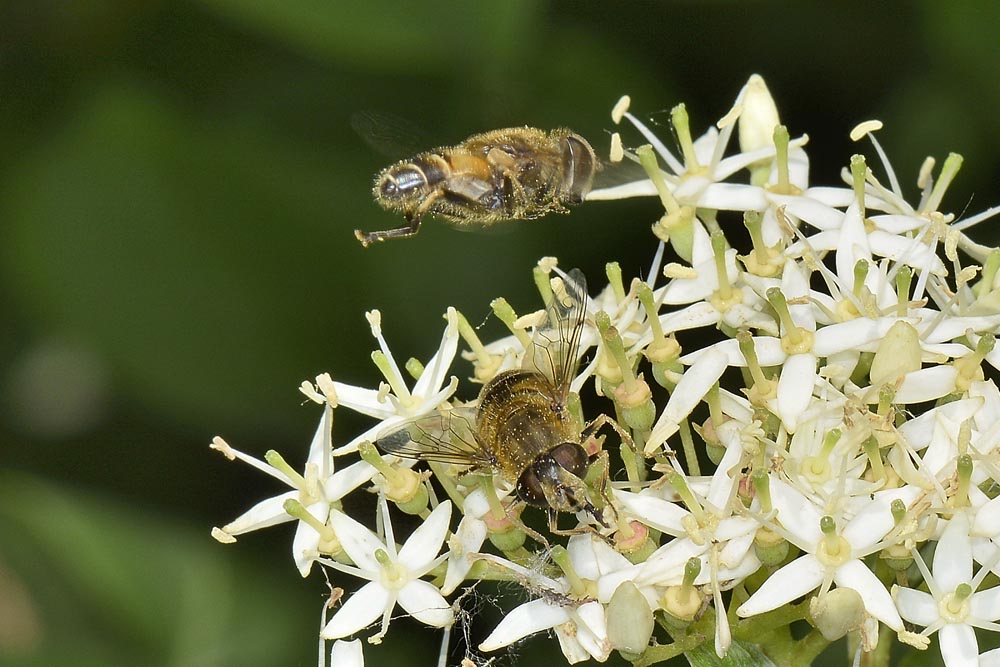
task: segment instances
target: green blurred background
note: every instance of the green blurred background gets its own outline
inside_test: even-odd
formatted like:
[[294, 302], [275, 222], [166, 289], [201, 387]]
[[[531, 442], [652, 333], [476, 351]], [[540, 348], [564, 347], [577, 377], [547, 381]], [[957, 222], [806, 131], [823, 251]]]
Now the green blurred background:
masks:
[[[258, 456], [271, 447], [300, 463], [320, 412], [297, 392], [298, 383], [327, 370], [344, 383], [377, 386], [364, 310], [381, 308], [386, 334], [397, 357], [429, 357], [440, 338], [444, 308], [455, 304], [475, 323], [487, 316], [489, 299], [505, 294], [520, 311], [534, 307], [529, 269], [543, 255], [559, 255], [563, 266], [580, 266], [598, 284], [606, 261], [619, 260], [628, 277], [644, 270], [654, 249], [647, 226], [659, 215], [655, 200], [598, 204], [496, 233], [460, 233], [432, 220], [416, 238], [362, 250], [351, 231], [397, 225], [370, 200], [371, 175], [388, 162], [351, 129], [356, 112], [390, 112], [424, 128], [430, 145], [456, 142], [471, 133], [506, 125], [571, 126], [607, 152], [610, 107], [626, 92], [640, 116], [686, 101], [696, 134], [723, 115], [751, 72], [764, 74], [792, 134], [809, 133], [814, 183], [833, 184], [853, 151], [846, 134], [856, 123], [876, 116], [887, 123], [880, 136], [911, 196], [922, 157], [960, 151], [967, 160], [944, 208], [974, 212], [1000, 202], [998, 4], [734, 3], [419, 2], [304, 0], [92, 0], [10, 0], [0, 5], [0, 264], [0, 455], [0, 665], [314, 665], [324, 582], [318, 574], [303, 582], [291, 565], [289, 525], [250, 535], [225, 548], [208, 535], [258, 500], [283, 490], [256, 470], [228, 463], [206, 447], [214, 434]], [[435, 664], [438, 635], [399, 621], [367, 664]], [[502, 664], [536, 665], [557, 655], [556, 642], [535, 638]], [[344, 442], [370, 423], [340, 410], [334, 436]]]

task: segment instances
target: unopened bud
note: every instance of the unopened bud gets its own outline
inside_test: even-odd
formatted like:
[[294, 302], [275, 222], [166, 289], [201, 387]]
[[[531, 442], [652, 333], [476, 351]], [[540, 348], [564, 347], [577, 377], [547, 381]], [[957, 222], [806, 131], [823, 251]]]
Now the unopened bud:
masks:
[[858, 592], [850, 588], [837, 588], [824, 595], [813, 598], [810, 602], [810, 613], [816, 627], [825, 639], [832, 642], [861, 627], [865, 619], [865, 609], [863, 599]]
[[919, 335], [915, 328], [907, 322], [900, 320], [892, 325], [886, 335], [880, 342], [872, 363], [869, 373], [872, 386], [879, 386], [886, 383], [894, 383], [896, 379], [905, 374], [921, 368], [921, 353]]
[[625, 581], [616, 588], [607, 607], [607, 636], [612, 648], [625, 654], [638, 655], [643, 653], [649, 644], [654, 627], [653, 613], [648, 602], [633, 582]]
[[789, 548], [788, 542], [778, 533], [766, 528], [761, 528], [757, 532], [754, 538], [754, 546], [755, 554], [764, 566], [775, 567], [784, 561], [788, 554]]
[[764, 80], [761, 76], [754, 74], [750, 78], [745, 86], [741, 112], [738, 123], [738, 131], [740, 147], [743, 152], [748, 152], [761, 148], [773, 145], [773, 135], [775, 127], [781, 122], [776, 105]]

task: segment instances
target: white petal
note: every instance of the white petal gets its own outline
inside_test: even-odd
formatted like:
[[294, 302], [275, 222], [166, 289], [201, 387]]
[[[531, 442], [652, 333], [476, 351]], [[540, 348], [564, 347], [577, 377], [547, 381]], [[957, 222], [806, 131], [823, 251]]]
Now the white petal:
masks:
[[957, 511], [948, 522], [936, 547], [933, 560], [933, 576], [941, 590], [950, 592], [954, 590], [960, 583], [971, 583], [973, 569], [971, 539], [970, 541], [968, 517], [965, 512]]
[[[721, 342], [692, 352], [681, 357], [681, 362], [685, 364], [694, 364], [703, 356], [712, 352], [722, 353], [725, 357], [728, 365], [736, 367], [747, 367], [747, 362], [736, 340], [728, 339]], [[752, 339], [755, 353], [761, 366], [773, 366], [782, 364], [788, 355], [782, 349], [780, 338], [769, 336], [756, 336]]]
[[587, 652], [600, 662], [606, 660], [610, 653], [611, 648], [607, 636], [607, 626], [604, 606], [598, 602], [594, 601], [585, 604], [577, 608], [574, 620], [577, 626], [576, 638]]
[[877, 256], [889, 258], [895, 262], [917, 268], [939, 276], [947, 275], [944, 263], [936, 254], [936, 249], [927, 245], [922, 238], [906, 238], [878, 230], [874, 230], [869, 233], [868, 238], [872, 253]]
[[[809, 194], [813, 196], [785, 196], [772, 194], [768, 195], [776, 206], [786, 206], [786, 214], [802, 220], [817, 229], [838, 229], [842, 223], [844, 213], [826, 203], [815, 199], [813, 193], [821, 192], [822, 188], [813, 188]], [[841, 189], [837, 189], [838, 194]]]
[[978, 643], [973, 630], [970, 626], [962, 624], [948, 624], [941, 628], [938, 635], [941, 654], [946, 667], [976, 667], [980, 666]]
[[438, 391], [443, 385], [457, 350], [458, 334], [457, 313], [454, 308], [448, 308], [446, 315], [447, 325], [443, 334], [438, 350], [425, 366], [424, 372], [420, 376], [413, 388], [412, 395], [426, 397]]
[[381, 616], [387, 607], [393, 603], [391, 593], [377, 582], [369, 582], [348, 598], [346, 602], [333, 616], [322, 631], [321, 636], [325, 639], [337, 639], [351, 635], [368, 626]]
[[813, 352], [818, 356], [825, 357], [849, 350], [876, 344], [888, 329], [888, 325], [884, 325], [880, 320], [873, 320], [865, 318], [857, 318], [846, 322], [833, 324], [819, 329], [814, 338]]
[[[854, 193], [852, 189], [841, 186], [817, 186], [808, 188], [806, 197], [816, 200], [830, 207], [841, 208], [847, 208], [854, 199]], [[834, 227], [840, 227], [838, 222]]]
[[[307, 577], [311, 569], [312, 564], [318, 556], [319, 534], [313, 527], [304, 521], [299, 521], [292, 544], [293, 558], [302, 577]], [[324, 500], [310, 505], [305, 509], [320, 523], [325, 525], [330, 509], [330, 504]]]
[[438, 554], [448, 531], [451, 515], [451, 503], [449, 499], [438, 505], [421, 525], [414, 531], [401, 548], [398, 557], [398, 562], [408, 569], [415, 576], [421, 576], [427, 571]]
[[481, 519], [490, 509], [490, 505], [485, 493], [482, 488], [476, 488], [464, 499], [462, 506], [462, 513], [467, 517], [472, 517], [476, 519]]
[[758, 187], [735, 183], [712, 183], [705, 188], [699, 196], [698, 206], [720, 210], [735, 210], [739, 211], [754, 210], [762, 210], [768, 207], [764, 189]]
[[447, 569], [444, 583], [442, 587], [442, 593], [447, 595], [453, 592], [465, 579], [472, 565], [469, 555], [478, 551], [487, 537], [488, 531], [485, 523], [481, 520], [467, 514], [460, 522], [455, 536], [449, 542], [450, 551], [449, 552]]
[[802, 415], [812, 400], [813, 390], [816, 377], [816, 356], [811, 353], [791, 355], [783, 364], [777, 388], [777, 412], [779, 417], [789, 433], [794, 433]]
[[392, 402], [387, 399], [379, 401], [380, 391], [345, 384], [338, 382], [333, 382], [337, 395], [339, 405], [355, 411], [381, 420], [396, 414]]
[[937, 622], [940, 618], [937, 602], [931, 594], [921, 591], [908, 588], [894, 587], [892, 595], [899, 613], [901, 617], [912, 623], [925, 627]]
[[678, 537], [686, 534], [686, 530], [681, 523], [682, 519], [691, 513], [677, 504], [656, 497], [646, 493], [635, 493], [624, 491], [615, 491], [615, 497], [630, 514], [636, 517], [641, 523]]
[[986, 430], [1000, 421], [1000, 391], [992, 380], [981, 382], [973, 382], [970, 386], [969, 395], [983, 401], [983, 408], [975, 413], [976, 424], [980, 430]]
[[567, 550], [572, 564], [578, 575], [586, 579], [597, 581], [602, 577], [610, 573], [632, 567], [632, 563], [626, 558], [603, 540], [591, 534], [587, 533], [571, 537], [567, 545]]
[[645, 196], [655, 196], [658, 194], [655, 186], [649, 179], [645, 179], [611, 187], [591, 190], [586, 196], [586, 201], [595, 201], [612, 200]]
[[954, 392], [958, 371], [953, 365], [940, 365], [914, 371], [905, 375], [894, 396], [894, 402], [899, 404], [922, 403], [940, 398]]
[[929, 316], [930, 326], [925, 336], [926, 341], [931, 343], [949, 341], [953, 341], [957, 338], [964, 336], [968, 330], [979, 332], [986, 332], [995, 331], [1000, 325], [1000, 315], [988, 315], [990, 316], [967, 317], [954, 316], [939, 320]]
[[1000, 667], [1000, 648], [996, 648], [982, 653], [979, 657], [979, 667]]
[[992, 622], [1000, 618], [1000, 586], [978, 591], [972, 595], [970, 602], [970, 609], [973, 615], [978, 619]]
[[315, 464], [319, 468], [320, 478], [324, 479], [333, 472], [333, 462], [331, 456], [332, 445], [331, 441], [332, 433], [333, 410], [327, 403], [324, 407], [321, 419], [310, 445], [307, 463]]
[[562, 652], [568, 665], [576, 664], [590, 659], [591, 655], [581, 644], [578, 640], [578, 636], [565, 631], [561, 626], [557, 626], [555, 632]]
[[[665, 333], [711, 326], [718, 322], [720, 312], [709, 304], [704, 302], [698, 302], [677, 310], [660, 316], [661, 327]], [[638, 341], [646, 343], [652, 340], [652, 333], [648, 331]]]
[[362, 644], [360, 640], [346, 641], [338, 640], [335, 641], [331, 650], [330, 667], [364, 667], [364, 659], [363, 655]]
[[772, 503], [777, 512], [777, 519], [785, 529], [791, 533], [792, 541], [802, 549], [811, 551], [822, 537], [819, 523], [823, 515], [818, 508], [797, 489], [775, 477], [769, 477], [769, 484]]
[[810, 294], [808, 278], [797, 263], [785, 263], [781, 279], [781, 291], [788, 302], [788, 307], [795, 325], [815, 332], [815, 320], [813, 316], [813, 305], [806, 300]]
[[855, 556], [859, 557], [867, 554], [869, 548], [880, 540], [893, 528], [894, 520], [891, 510], [892, 498], [878, 497], [874, 500], [867, 500], [862, 508], [841, 530], [841, 534], [850, 544]]
[[350, 517], [337, 510], [332, 509], [329, 521], [338, 540], [347, 554], [358, 568], [370, 572], [378, 572], [381, 567], [375, 557], [375, 552], [380, 549], [388, 552], [385, 544], [370, 530]]
[[813, 555], [807, 554], [789, 563], [770, 575], [753, 595], [737, 609], [737, 616], [746, 617], [770, 611], [812, 591], [821, 584], [825, 569]]
[[294, 520], [284, 509], [284, 504], [287, 499], [298, 500], [299, 494], [297, 489], [283, 494], [263, 500], [255, 505], [223, 528], [225, 532], [231, 535], [237, 535]]
[[895, 214], [883, 214], [879, 215], [869, 216], [869, 220], [879, 229], [888, 233], [897, 235], [903, 233], [923, 228], [927, 225], [928, 220], [921, 217]]
[[509, 645], [527, 636], [569, 621], [569, 615], [563, 608], [549, 604], [542, 600], [534, 600], [519, 606], [506, 615], [490, 635], [477, 647], [483, 651], [492, 651]]
[[706, 354], [701, 356], [684, 374], [669, 398], [667, 404], [650, 433], [645, 449], [646, 454], [654, 451], [666, 442], [669, 437], [678, 430], [680, 422], [687, 417], [719, 379], [728, 366], [725, 355], [709, 350]]
[[[665, 586], [678, 585], [683, 579], [685, 565], [690, 558], [702, 556], [709, 547], [709, 543], [696, 544], [689, 538], [681, 538], [672, 541], [656, 550], [645, 562], [639, 565], [640, 571], [637, 580], [645, 584]], [[599, 591], [604, 590], [603, 581], [599, 583]], [[614, 582], [614, 577], [610, 575], [607, 579]], [[605, 598], [604, 594], [600, 591], [601, 600]]]
[[712, 476], [706, 499], [706, 505], [719, 516], [725, 516], [733, 512], [727, 506], [733, 497], [733, 488], [739, 478], [739, 463], [744, 453], [740, 433], [734, 429], [723, 429], [718, 430], [718, 435], [726, 450], [715, 471]]
[[853, 292], [855, 287], [854, 270], [858, 261], [865, 260], [872, 264], [872, 255], [867, 241], [868, 235], [863, 222], [859, 206], [855, 201], [847, 210], [843, 218], [836, 247], [836, 273], [844, 291]]
[[435, 587], [428, 582], [421, 580], [414, 580], [399, 590], [397, 600], [400, 606], [413, 617], [428, 625], [436, 627], [444, 627], [450, 625], [454, 619], [454, 612], [451, 606]]
[[903, 625], [892, 599], [889, 593], [884, 586], [861, 560], [852, 560], [837, 568], [833, 579], [839, 586], [853, 589], [861, 595], [866, 610], [873, 616], [878, 619], [897, 632], [903, 630]]
[[373, 466], [362, 460], [338, 471], [327, 479], [324, 485], [324, 495], [328, 501], [333, 502], [342, 498], [363, 484], [371, 480], [377, 471]]
[[930, 443], [935, 425], [941, 418], [947, 418], [952, 422], [962, 422], [976, 415], [983, 405], [981, 399], [970, 398], [951, 402], [932, 409], [907, 421], [899, 427], [900, 434], [904, 436], [908, 445], [918, 451], [925, 448]]

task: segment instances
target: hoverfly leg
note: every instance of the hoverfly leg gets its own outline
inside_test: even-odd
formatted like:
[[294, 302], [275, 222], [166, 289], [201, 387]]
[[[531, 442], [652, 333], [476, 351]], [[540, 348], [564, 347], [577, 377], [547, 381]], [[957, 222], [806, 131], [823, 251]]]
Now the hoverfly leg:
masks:
[[605, 414], [602, 414], [587, 424], [583, 430], [581, 436], [581, 440], [585, 442], [590, 437], [594, 436], [600, 428], [606, 425], [610, 426], [619, 436], [624, 444], [635, 452], [636, 450], [634, 442], [630, 434], [613, 418]]
[[547, 550], [551, 546], [547, 539], [541, 534], [528, 526], [520, 519], [519, 513], [510, 512], [510, 508], [507, 509], [507, 517], [512, 523], [516, 527], [523, 531], [526, 535], [534, 540], [541, 545]]
[[404, 215], [408, 224], [395, 228], [371, 232], [365, 232], [361, 230], [355, 230], [355, 236], [361, 243], [363, 247], [367, 247], [373, 243], [395, 238], [403, 238], [415, 235], [419, 231], [422, 216], [427, 213], [433, 204], [444, 194], [439, 188], [426, 197], [417, 209]]
[[499, 148], [494, 147], [488, 153], [486, 158], [489, 163], [501, 169], [502, 176], [510, 185], [512, 193], [516, 201], [523, 205], [528, 203], [525, 190], [516, 172], [517, 168], [517, 163], [511, 155]]
[[600, 495], [603, 505], [600, 510], [596, 510], [590, 514], [605, 528], [611, 528], [605, 518], [605, 512], [610, 509], [616, 525], [618, 521], [618, 512], [608, 492], [610, 475], [610, 460], [607, 452], [602, 450], [591, 457], [590, 467], [596, 465], [600, 466], [600, 476], [595, 487]]
[[410, 224], [395, 228], [370, 232], [365, 232], [359, 229], [355, 229], [355, 235], [363, 247], [367, 247], [376, 242], [381, 242], [393, 238], [403, 238], [415, 235], [419, 228], [419, 219], [414, 219]]
[[[575, 528], [567, 529], [559, 528], [557, 524], [557, 513], [553, 510], [548, 511], [548, 527], [550, 532], [555, 535], [568, 537], [590, 533], [613, 547], [614, 541], [611, 535], [606, 535], [592, 525], [588, 524], [581, 525]], [[602, 524], [605, 528], [609, 528], [600, 517], [601, 512], [588, 503], [583, 509]]]

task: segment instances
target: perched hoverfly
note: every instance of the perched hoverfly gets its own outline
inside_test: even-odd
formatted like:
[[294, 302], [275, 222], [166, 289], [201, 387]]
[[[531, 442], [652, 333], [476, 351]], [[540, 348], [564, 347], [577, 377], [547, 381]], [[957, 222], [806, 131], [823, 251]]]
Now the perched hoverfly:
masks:
[[[513, 485], [518, 498], [528, 504], [547, 509], [550, 529], [555, 533], [566, 533], [556, 527], [556, 512], [586, 512], [602, 525], [606, 525], [601, 513], [590, 500], [584, 478], [591, 464], [602, 455], [588, 456], [582, 445], [583, 434], [607, 422], [608, 418], [599, 418], [583, 430], [567, 407], [571, 382], [577, 369], [580, 343], [585, 318], [587, 297], [585, 278], [579, 270], [573, 270], [554, 283], [554, 294], [546, 312], [548, 321], [534, 332], [534, 350], [527, 350], [524, 369], [502, 371], [484, 386], [475, 408], [447, 408], [404, 424], [400, 429], [376, 440], [374, 445], [384, 452], [403, 457], [461, 465], [497, 474]], [[598, 490], [606, 501], [606, 473]]]
[[500, 221], [533, 219], [552, 212], [567, 213], [566, 205], [579, 204], [591, 189], [599, 161], [591, 145], [581, 136], [567, 129], [546, 131], [529, 127], [517, 127], [475, 134], [457, 145], [422, 152], [382, 170], [376, 177], [373, 192], [374, 200], [386, 210], [403, 214], [407, 224], [396, 228], [371, 232], [356, 230], [355, 235], [364, 246], [391, 238], [416, 235], [423, 215], [432, 214], [460, 226], [488, 226]]

